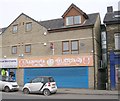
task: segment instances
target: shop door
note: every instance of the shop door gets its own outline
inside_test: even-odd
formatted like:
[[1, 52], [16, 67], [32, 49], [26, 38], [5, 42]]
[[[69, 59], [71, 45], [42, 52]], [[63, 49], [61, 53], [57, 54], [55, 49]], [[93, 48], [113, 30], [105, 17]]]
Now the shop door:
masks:
[[55, 80], [57, 84], [58, 88], [88, 88], [88, 67], [67, 67], [63, 68], [60, 67], [56, 68], [34, 68], [24, 69], [24, 83], [26, 83], [28, 82], [32, 79], [38, 76], [52, 76]]

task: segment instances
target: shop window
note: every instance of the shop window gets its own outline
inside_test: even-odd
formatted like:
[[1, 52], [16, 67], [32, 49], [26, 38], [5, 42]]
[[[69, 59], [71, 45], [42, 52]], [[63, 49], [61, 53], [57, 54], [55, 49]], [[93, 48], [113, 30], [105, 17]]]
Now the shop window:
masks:
[[26, 23], [26, 31], [31, 31], [32, 29], [32, 23], [30, 22], [28, 23]]
[[30, 53], [31, 51], [31, 45], [29, 44], [30, 45], [25, 45], [25, 53]]
[[69, 54], [69, 41], [63, 41], [62, 44], [62, 53], [65, 54]]
[[81, 22], [81, 16], [68, 16], [70, 17], [66, 17], [66, 25], [71, 25], [80, 24]]
[[71, 54], [78, 54], [79, 52], [79, 41], [78, 40], [74, 40], [72, 41], [71, 42]]
[[12, 54], [17, 54], [17, 46], [12, 46]]
[[18, 31], [18, 25], [13, 25], [13, 33], [17, 33]]

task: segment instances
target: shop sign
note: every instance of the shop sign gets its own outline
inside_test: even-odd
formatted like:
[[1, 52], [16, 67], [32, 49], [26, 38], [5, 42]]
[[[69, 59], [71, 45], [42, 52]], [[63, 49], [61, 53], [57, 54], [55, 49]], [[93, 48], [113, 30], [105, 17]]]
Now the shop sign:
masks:
[[18, 66], [18, 60], [16, 59], [0, 59], [0, 68], [17, 68]]
[[75, 56], [71, 55], [68, 55], [70, 56], [63, 55], [65, 56], [55, 56], [45, 57], [37, 58], [33, 58], [19, 59], [18, 62], [19, 60], [18, 66], [19, 64], [19, 68], [34, 67], [55, 67], [70, 66], [93, 66], [93, 58], [92, 54], [91, 56], [79, 56], [73, 55]]

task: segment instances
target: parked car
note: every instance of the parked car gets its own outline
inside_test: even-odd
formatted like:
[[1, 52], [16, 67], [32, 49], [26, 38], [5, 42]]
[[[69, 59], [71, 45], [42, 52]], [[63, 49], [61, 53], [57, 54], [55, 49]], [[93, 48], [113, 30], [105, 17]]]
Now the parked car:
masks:
[[24, 94], [35, 93], [40, 93], [46, 95], [44, 96], [49, 96], [50, 94], [55, 93], [57, 92], [57, 88], [56, 83], [53, 78], [54, 77], [44, 76], [42, 77], [37, 77], [33, 79], [28, 83], [26, 83], [22, 89], [22, 92], [23, 90]]
[[2, 77], [0, 74], [0, 90], [7, 92], [14, 91], [18, 91], [19, 90], [19, 86], [16, 81], [11, 79], [12, 78], [6, 77]]

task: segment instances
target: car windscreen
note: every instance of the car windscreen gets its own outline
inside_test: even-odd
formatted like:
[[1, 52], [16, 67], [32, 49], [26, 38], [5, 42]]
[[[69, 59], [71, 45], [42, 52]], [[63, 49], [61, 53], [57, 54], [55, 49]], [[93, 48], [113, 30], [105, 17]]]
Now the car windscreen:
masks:
[[13, 78], [7, 77], [2, 77], [2, 81], [13, 82], [15, 82], [15, 80], [11, 79]]

